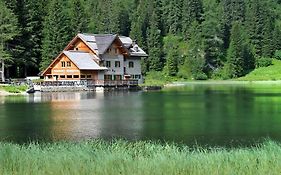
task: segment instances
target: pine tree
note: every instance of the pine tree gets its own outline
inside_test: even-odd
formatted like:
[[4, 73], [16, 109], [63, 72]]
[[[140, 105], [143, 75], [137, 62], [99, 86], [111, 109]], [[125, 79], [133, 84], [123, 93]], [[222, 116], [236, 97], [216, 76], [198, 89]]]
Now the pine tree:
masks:
[[181, 25], [182, 27], [182, 32], [185, 38], [186, 39], [190, 39], [191, 36], [190, 35], [189, 30], [191, 26], [192, 22], [196, 21], [200, 24], [203, 20], [203, 5], [201, 0], [183, 0], [182, 13]]
[[[250, 40], [250, 44], [252, 45], [254, 52], [255, 57], [258, 58], [262, 56], [263, 54], [264, 37], [265, 32], [268, 36], [269, 34], [269, 29], [265, 26], [269, 26], [271, 24], [266, 22], [268, 17], [270, 17], [270, 15], [266, 9], [266, 4], [260, 1], [256, 0], [250, 0], [247, 8], [246, 15], [245, 27]], [[264, 31], [267, 30], [266, 32]]]
[[0, 10], [1, 8], [0, 15], [0, 58], [1, 66], [0, 64], [1, 70], [1, 79], [4, 83], [5, 79], [5, 75], [4, 77], [5, 71], [5, 63], [12, 59], [11, 58], [8, 50], [7, 49], [7, 42], [11, 40], [18, 34], [18, 30], [17, 25], [18, 25], [16, 16], [15, 15], [11, 10], [7, 8], [3, 1], [0, 1]]
[[179, 34], [179, 33], [181, 30], [181, 3], [182, 5], [181, 0], [170, 0], [169, 7], [169, 11], [167, 19], [167, 21], [169, 28], [168, 32], [171, 34]]
[[43, 34], [42, 53], [42, 60], [40, 64], [41, 70], [45, 69], [51, 62], [63, 49], [67, 44], [74, 36], [72, 36], [71, 28], [69, 28], [69, 23], [70, 25], [69, 19], [64, 7], [65, 7], [65, 3], [61, 0], [52, 0], [49, 5], [48, 12], [44, 22]]
[[174, 44], [173, 47], [171, 47], [169, 48], [166, 60], [166, 65], [168, 73], [168, 75], [172, 76], [176, 76], [178, 72], [178, 56], [179, 58], [178, 52], [179, 52], [177, 47], [178, 46]]
[[68, 26], [72, 28], [72, 35], [74, 36], [78, 34], [76, 33], [83, 33], [87, 31], [88, 25], [88, 20], [86, 17], [85, 7], [82, 4], [81, 0], [74, 0], [70, 1], [70, 8], [69, 8], [70, 24], [72, 25]]
[[245, 35], [243, 31], [242, 24], [239, 22], [235, 22], [232, 27], [230, 41], [230, 45], [227, 54], [227, 64], [226, 62], [227, 69], [227, 73], [229, 78], [233, 78], [240, 77], [246, 74], [248, 70], [253, 66], [248, 64], [253, 64], [253, 61], [251, 61], [251, 54], [250, 50], [247, 45]]
[[243, 0], [222, 0], [223, 14], [222, 14], [223, 19], [222, 24], [223, 28], [223, 32], [224, 48], [226, 49], [229, 47], [230, 31], [232, 27], [232, 23], [236, 21], [241, 21], [242, 23], [245, 19], [245, 12], [246, 8], [245, 1]]
[[203, 42], [204, 49], [205, 55], [205, 61], [204, 72], [210, 77], [212, 76], [213, 72], [214, 72], [220, 69], [225, 61], [225, 53], [223, 37], [223, 33], [220, 19], [221, 9], [218, 3], [214, 2], [210, 2], [205, 8], [205, 18], [203, 22], [201, 23]]
[[131, 26], [130, 37], [134, 39], [146, 52], [147, 50], [147, 32], [149, 24], [148, 21], [148, 17], [146, 9], [147, 9], [147, 4], [146, 0], [142, 0], [138, 5], [136, 10], [133, 14], [132, 22]]
[[151, 17], [150, 24], [148, 31], [148, 51], [149, 55], [148, 70], [161, 71], [163, 67], [163, 63], [161, 59], [162, 55], [162, 42], [161, 31], [159, 28], [159, 24], [157, 24], [157, 20], [159, 19], [156, 13], [154, 12], [153, 12]]
[[183, 78], [202, 79], [206, 79], [207, 77], [203, 71], [205, 63], [205, 54], [203, 44], [202, 31], [201, 27], [197, 21], [193, 21], [190, 31], [192, 36], [190, 40], [189, 45], [188, 53], [185, 60], [184, 64], [181, 69], [183, 69], [179, 71]]

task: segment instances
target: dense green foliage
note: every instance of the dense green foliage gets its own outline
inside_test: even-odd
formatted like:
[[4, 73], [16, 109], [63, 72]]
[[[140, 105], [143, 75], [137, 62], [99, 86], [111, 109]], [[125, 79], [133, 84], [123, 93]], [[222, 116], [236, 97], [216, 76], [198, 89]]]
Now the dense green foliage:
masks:
[[[239, 77], [251, 72], [255, 67], [264, 66], [265, 59], [280, 58], [281, 42], [281, 2], [277, 0], [202, 0], [105, 0], [36, 0], [0, 0], [0, 5], [10, 9], [11, 16], [17, 16], [18, 25], [15, 19], [7, 14], [5, 19], [10, 19], [17, 28], [17, 35], [4, 42], [3, 53], [11, 55], [10, 63], [5, 66], [9, 68], [6, 74], [12, 77], [22, 77], [28, 75], [35, 75], [49, 64], [78, 32], [93, 33], [115, 33], [130, 36], [149, 54], [149, 58], [142, 61], [143, 74], [152, 71], [161, 71], [170, 76], [188, 79], [227, 78]], [[179, 43], [167, 48], [164, 43], [174, 42], [176, 37]]]
[[207, 149], [203, 148], [193, 148], [172, 144], [165, 144], [146, 142], [141, 141], [132, 143], [124, 141], [114, 141], [110, 142], [100, 141], [90, 141], [78, 143], [65, 143], [39, 144], [33, 143], [25, 145], [20, 145], [8, 143], [0, 143], [0, 174], [26, 174], [30, 175], [37, 174], [94, 174], [98, 175], [111, 174], [126, 174], [130, 175], [135, 174], [220, 174], [246, 174], [250, 175], [265, 174], [280, 174], [281, 158], [280, 159], [281, 148], [280, 144], [270, 141], [255, 147], [247, 148], [228, 149], [220, 148]]

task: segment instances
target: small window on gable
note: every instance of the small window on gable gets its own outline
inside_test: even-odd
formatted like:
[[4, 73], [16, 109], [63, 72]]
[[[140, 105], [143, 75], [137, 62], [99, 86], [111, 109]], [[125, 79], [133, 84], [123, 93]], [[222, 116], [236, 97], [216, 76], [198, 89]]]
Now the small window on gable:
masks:
[[115, 54], [118, 54], [118, 49], [117, 48], [113, 49], [115, 50]]
[[71, 67], [71, 62], [69, 61], [67, 61], [67, 67]]
[[135, 62], [131, 61], [129, 63], [129, 68], [134, 68], [134, 63]]
[[61, 63], [61, 67], [65, 67], [65, 61], [62, 61]]
[[108, 50], [108, 53], [111, 53], [112, 49], [110, 47]]

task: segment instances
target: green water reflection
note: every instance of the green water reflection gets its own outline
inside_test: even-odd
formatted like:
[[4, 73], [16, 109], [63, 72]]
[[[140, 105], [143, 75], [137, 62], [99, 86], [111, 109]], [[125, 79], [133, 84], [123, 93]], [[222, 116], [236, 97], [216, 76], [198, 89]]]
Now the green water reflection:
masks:
[[253, 85], [249, 84], [231, 85], [212, 85], [188, 84], [190, 85], [179, 87], [169, 88], [162, 91], [150, 92], [111, 92], [97, 93], [93, 92], [75, 93], [38, 93], [25, 97], [0, 97], [0, 139], [21, 142], [25, 142], [31, 140], [42, 140], [46, 141], [61, 140], [78, 140], [96, 138], [100, 138], [109, 139], [119, 137], [131, 140], [153, 140], [172, 141], [191, 145], [195, 144], [223, 146], [252, 145], [268, 137], [281, 142], [281, 85]]

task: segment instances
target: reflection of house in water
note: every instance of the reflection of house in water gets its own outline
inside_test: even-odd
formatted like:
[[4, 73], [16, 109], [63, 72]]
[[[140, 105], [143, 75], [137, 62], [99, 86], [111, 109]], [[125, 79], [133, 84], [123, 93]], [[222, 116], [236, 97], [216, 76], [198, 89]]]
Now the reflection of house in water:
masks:
[[128, 92], [130, 91], [118, 92], [104, 92], [96, 93], [98, 92], [62, 93], [35, 93], [34, 100], [38, 102], [40, 100], [48, 105], [51, 112], [50, 120], [52, 121], [52, 125], [50, 127], [50, 132], [53, 136], [53, 140], [68, 139], [75, 139], [100, 138], [123, 137], [129, 139], [137, 139], [141, 137], [143, 126], [143, 112], [142, 107], [143, 105], [141, 92]]
[[[53, 114], [51, 117], [54, 122], [52, 129], [53, 136], [55, 140], [64, 139], [77, 139], [94, 138], [98, 138], [100, 134], [101, 127], [101, 117], [102, 117], [98, 111], [100, 107], [101, 103], [100, 102], [103, 98], [103, 93], [60, 93], [56, 93], [51, 95], [47, 95], [48, 101], [50, 101]], [[84, 99], [88, 97], [90, 99]]]

